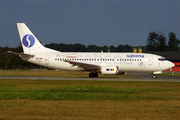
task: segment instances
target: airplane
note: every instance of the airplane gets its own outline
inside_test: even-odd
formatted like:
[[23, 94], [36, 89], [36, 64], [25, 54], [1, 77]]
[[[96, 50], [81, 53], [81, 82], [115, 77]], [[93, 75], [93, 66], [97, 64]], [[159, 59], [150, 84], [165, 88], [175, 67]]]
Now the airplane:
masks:
[[22, 44], [23, 52], [21, 53], [11, 51], [7, 51], [7, 52], [18, 55], [22, 60], [36, 64], [42, 66], [49, 68], [61, 70], [83, 71], [85, 71], [89, 72], [89, 77], [98, 77], [98, 74], [117, 75], [133, 72], [146, 72], [153, 73], [152, 78], [157, 78], [156, 74], [160, 74], [163, 71], [171, 68], [174, 67], [174, 64], [163, 57], [158, 55], [148, 53], [144, 53], [116, 52], [104, 52], [102, 51], [98, 53], [96, 52], [62, 52], [51, 49], [43, 46], [35, 36], [29, 29], [26, 25], [25, 23], [17, 23], [17, 26], [20, 38]]

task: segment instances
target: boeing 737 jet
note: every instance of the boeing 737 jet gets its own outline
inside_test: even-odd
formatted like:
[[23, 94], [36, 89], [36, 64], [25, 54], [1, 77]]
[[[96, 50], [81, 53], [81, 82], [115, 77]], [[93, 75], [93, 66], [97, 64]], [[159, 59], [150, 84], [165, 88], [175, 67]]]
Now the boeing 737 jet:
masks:
[[151, 54], [145, 53], [139, 53], [119, 52], [115, 53], [111, 52], [98, 52], [100, 53], [94, 52], [62, 52], [54, 50], [44, 47], [29, 29], [24, 23], [17, 23], [17, 27], [19, 32], [20, 38], [22, 45], [23, 49], [23, 53], [19, 53], [10, 51], [7, 52], [15, 54], [20, 56], [22, 60], [36, 64], [42, 66], [49, 68], [56, 69], [66, 70], [81, 71], [85, 71], [89, 72], [89, 77], [98, 77], [98, 73], [105, 74], [117, 75], [131, 72], [146, 72], [153, 73], [153, 78], [156, 78], [156, 74], [158, 74], [167, 69], [174, 67], [174, 64], [163, 57], [158, 55]]

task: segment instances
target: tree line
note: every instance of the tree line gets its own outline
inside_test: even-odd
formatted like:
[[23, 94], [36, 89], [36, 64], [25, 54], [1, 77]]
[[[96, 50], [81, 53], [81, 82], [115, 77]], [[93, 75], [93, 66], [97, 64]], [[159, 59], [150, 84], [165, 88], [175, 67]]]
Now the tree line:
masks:
[[[144, 53], [146, 52], [155, 51], [180, 51], [180, 46], [179, 48], [180, 41], [178, 38], [177, 40], [175, 33], [171, 32], [168, 35], [168, 40], [162, 33], [160, 34], [156, 33], [158, 32], [150, 32], [148, 36], [146, 41], [147, 45], [145, 46], [130, 46], [126, 44], [127, 45], [118, 45], [117, 47], [113, 46], [114, 45], [109, 46], [110, 52], [133, 52], [133, 48], [141, 48]], [[0, 47], [0, 69], [6, 70], [9, 69], [39, 69], [43, 68], [43, 67], [26, 62], [21, 60], [21, 59], [19, 56], [7, 53], [7, 51], [23, 52], [21, 51], [23, 51], [21, 46], [19, 46], [15, 48], [4, 47]], [[63, 52], [102, 52], [100, 51], [107, 52], [108, 50], [108, 46], [104, 45], [105, 46], [89, 45], [85, 46], [85, 45], [78, 43], [74, 44], [54, 43], [49, 43], [51, 44], [46, 44], [45, 47], [46, 47]]]
[[167, 39], [164, 35], [163, 33], [159, 34], [156, 32], [150, 32], [148, 37], [147, 40], [146, 50], [149, 51], [178, 51], [180, 50], [179, 48], [180, 40], [176, 38], [176, 37], [175, 33], [171, 32], [168, 35], [168, 42], [167, 44]]
[[[110, 51], [113, 52], [132, 52], [133, 50], [133, 48], [139, 48], [141, 47], [143, 50], [143, 52], [156, 51], [180, 51], [179, 44], [180, 44], [180, 40], [176, 38], [176, 37], [175, 33], [171, 32], [168, 35], [168, 43], [166, 38], [163, 33], [158, 34], [157, 32], [150, 32], [149, 34], [146, 42], [147, 44], [146, 46], [130, 46], [126, 44], [127, 45], [118, 45], [117, 47], [113, 46], [114, 45], [109, 46]], [[84, 45], [79, 43], [73, 44], [55, 43], [52, 43], [44, 45], [49, 48], [64, 52], [93, 52], [108, 51], [108, 46], [105, 45], [101, 47], [101, 46], [92, 45], [88, 45], [87, 47]]]
[[78, 43], [74, 44], [70, 44], [58, 43], [60, 44], [54, 43], [49, 43], [51, 44], [47, 44], [44, 46], [55, 50], [57, 50], [63, 52], [99, 52], [103, 51], [104, 52], [108, 52], [108, 48], [111, 52], [132, 52], [133, 48], [132, 46], [126, 45], [119, 45], [116, 47], [112, 45], [111, 46], [107, 46], [105, 45], [101, 47], [102, 46], [92, 45], [87, 45], [87, 48], [85, 45]]
[[4, 70], [13, 69], [30, 69], [28, 68], [32, 69], [34, 67], [40, 67], [36, 65], [34, 65], [32, 64], [21, 60], [21, 58], [19, 56], [12, 54], [6, 52], [9, 51], [22, 52], [22, 47], [11, 48], [7, 47], [0, 47], [0, 69]]

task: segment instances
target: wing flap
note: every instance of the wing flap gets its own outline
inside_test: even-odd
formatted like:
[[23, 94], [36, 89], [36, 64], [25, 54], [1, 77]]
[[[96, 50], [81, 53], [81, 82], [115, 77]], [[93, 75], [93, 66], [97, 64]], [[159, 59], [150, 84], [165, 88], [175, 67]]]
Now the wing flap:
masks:
[[87, 70], [99, 70], [101, 67], [97, 65], [90, 64], [79, 62], [73, 61], [69, 61], [65, 60], [65, 62], [67, 62], [73, 66], [71, 67], [78, 66], [79, 68], [83, 68]]

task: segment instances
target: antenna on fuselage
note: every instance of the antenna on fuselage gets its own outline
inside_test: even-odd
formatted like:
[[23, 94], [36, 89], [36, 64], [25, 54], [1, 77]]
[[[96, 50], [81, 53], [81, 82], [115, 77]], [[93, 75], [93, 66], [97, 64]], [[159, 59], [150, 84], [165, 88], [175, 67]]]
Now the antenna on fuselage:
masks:
[[108, 46], [108, 54], [110, 51], [110, 46]]

